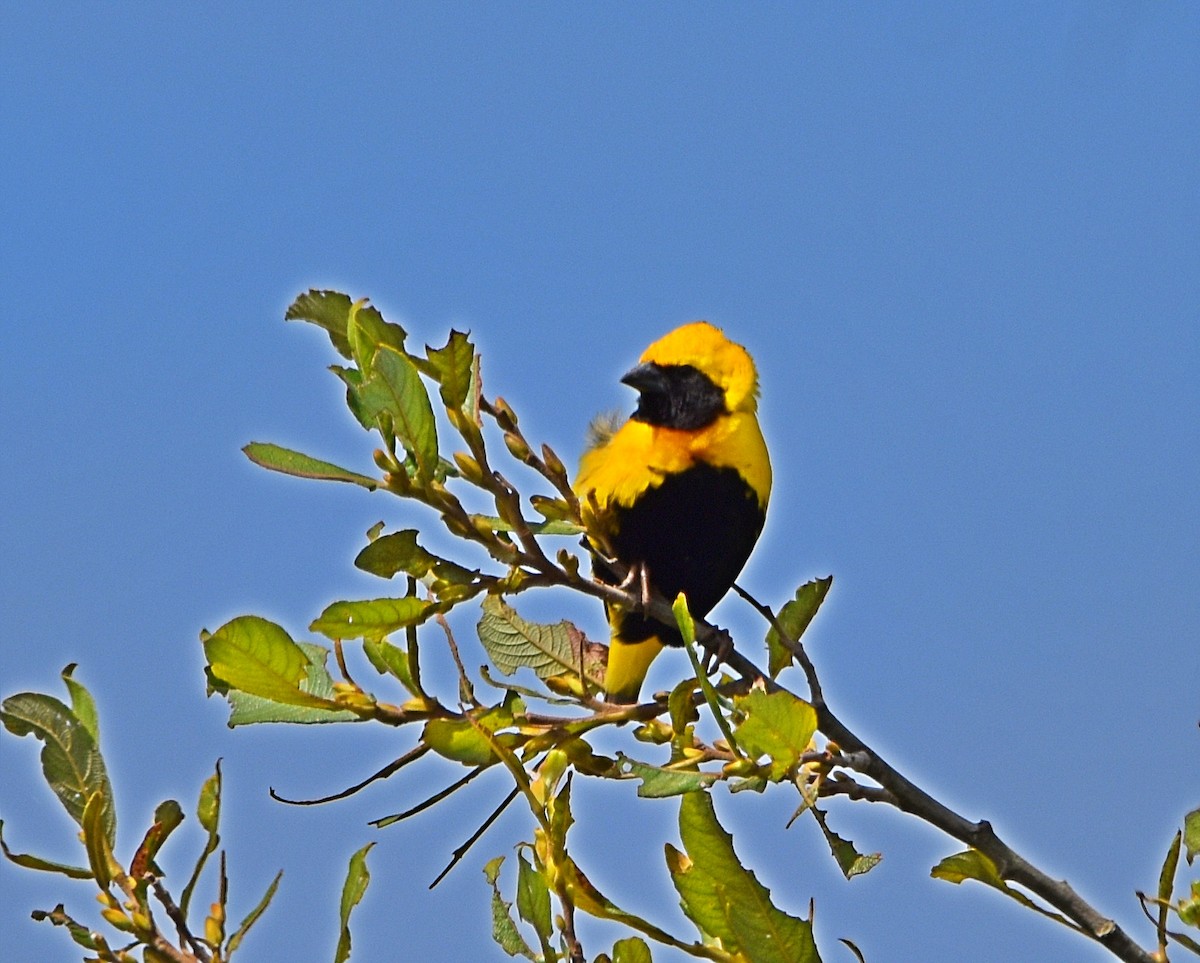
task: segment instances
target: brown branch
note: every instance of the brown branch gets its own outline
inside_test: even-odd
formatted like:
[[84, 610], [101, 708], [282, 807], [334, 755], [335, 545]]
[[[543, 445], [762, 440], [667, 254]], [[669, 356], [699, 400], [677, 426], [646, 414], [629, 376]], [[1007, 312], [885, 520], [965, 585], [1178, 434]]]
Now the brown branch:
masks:
[[[181, 940], [191, 948], [191, 956], [202, 963], [209, 963], [211, 956], [206, 945], [191, 933], [183, 913], [175, 903], [170, 894], [158, 879], [151, 877], [151, 883], [156, 897], [163, 907], [169, 918], [174, 922]], [[153, 943], [154, 949], [181, 963], [187, 963], [188, 958], [164, 940], [160, 938]]]
[[[986, 855], [996, 866], [1002, 878], [1019, 885], [1054, 907], [1113, 955], [1127, 963], [1155, 963], [1153, 956], [1140, 947], [1116, 922], [1100, 913], [1080, 896], [1066, 880], [1054, 880], [1003, 842], [987, 820], [970, 821], [930, 795], [902, 774], [841, 721], [825, 701], [816, 671], [798, 639], [789, 643], [810, 684], [810, 703], [816, 711], [819, 731], [836, 744], [853, 768], [878, 783], [885, 793], [869, 793], [873, 801], [888, 802]], [[784, 689], [749, 659], [734, 649], [722, 653], [724, 664], [741, 676], [744, 686], [760, 681], [772, 692]], [[606, 583], [578, 578], [574, 583], [580, 590], [610, 602], [632, 608], [642, 603], [637, 594]], [[646, 614], [668, 625], [675, 625], [673, 613], [667, 601], [656, 595], [644, 609]], [[718, 629], [697, 619], [697, 640], [709, 647]], [[618, 579], [628, 572], [610, 565]], [[756, 608], [765, 615], [766, 607], [754, 602]], [[769, 619], [778, 630], [777, 620]]]

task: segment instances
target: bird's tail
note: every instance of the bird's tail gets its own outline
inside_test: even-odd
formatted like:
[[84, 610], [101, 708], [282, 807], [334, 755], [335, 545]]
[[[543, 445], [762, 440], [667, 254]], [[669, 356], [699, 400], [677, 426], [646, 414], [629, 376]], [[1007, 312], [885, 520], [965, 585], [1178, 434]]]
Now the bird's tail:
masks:
[[665, 646], [656, 635], [632, 642], [624, 641], [614, 631], [609, 650], [605, 679], [606, 698], [608, 702], [627, 704], [637, 702], [642, 684], [653, 661]]

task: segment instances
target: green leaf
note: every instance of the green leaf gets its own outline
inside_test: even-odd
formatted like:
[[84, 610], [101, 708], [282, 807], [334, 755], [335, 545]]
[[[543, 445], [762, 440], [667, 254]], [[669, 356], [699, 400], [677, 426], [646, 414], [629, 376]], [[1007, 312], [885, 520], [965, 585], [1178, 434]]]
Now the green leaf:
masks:
[[111, 843], [106, 835], [104, 823], [104, 814], [109, 805], [101, 792], [97, 791], [91, 795], [86, 803], [81, 824], [83, 840], [94, 879], [101, 890], [108, 890], [113, 880], [114, 861]]
[[492, 707], [474, 716], [473, 720], [435, 719], [428, 721], [423, 731], [422, 740], [436, 752], [444, 757], [473, 767], [493, 764], [499, 759], [486, 733], [493, 733], [513, 723], [512, 711], [503, 703]]
[[416, 543], [418, 531], [409, 529], [380, 536], [366, 546], [354, 560], [355, 567], [383, 578], [391, 578], [401, 571], [417, 579], [423, 579], [431, 572], [438, 581], [456, 584], [471, 584], [479, 573], [432, 554]]
[[[348, 335], [348, 321], [352, 306], [351, 297], [341, 292], [313, 289], [297, 297], [285, 314], [285, 320], [301, 320], [313, 323], [326, 330], [335, 349], [344, 357], [348, 359], [353, 357]], [[385, 341], [401, 349], [406, 333], [397, 325], [385, 322], [378, 310], [370, 306], [364, 306], [359, 309], [356, 323], [366, 330], [368, 339], [378, 341]]]
[[665, 769], [643, 763], [619, 753], [619, 770], [622, 774], [643, 780], [637, 791], [638, 796], [645, 798], [662, 798], [684, 794], [695, 793], [713, 784], [718, 779], [717, 774], [692, 770]]
[[1200, 851], [1200, 808], [1188, 813], [1185, 817], [1183, 831], [1183, 841], [1185, 848], [1187, 861], [1190, 865], [1195, 857]]
[[349, 862], [347, 873], [343, 887], [340, 905], [340, 932], [335, 957], [335, 963], [342, 963], [351, 956], [351, 935], [349, 929], [349, 921], [352, 910], [361, 900], [369, 884], [370, 875], [366, 865], [366, 856], [374, 845], [372, 841], [353, 854]]
[[310, 659], [281, 626], [257, 616], [240, 616], [228, 622], [213, 633], [201, 635], [211, 677], [219, 684], [272, 702], [320, 709], [341, 710], [337, 703], [306, 691], [301, 687], [308, 677]]
[[417, 579], [423, 578], [433, 566], [436, 557], [417, 544], [418, 531], [413, 528], [379, 536], [363, 548], [354, 561], [355, 566], [366, 572], [385, 578], [390, 578], [402, 571]]
[[511, 915], [511, 904], [503, 900], [498, 887], [498, 876], [505, 857], [495, 857], [486, 864], [483, 869], [484, 875], [492, 889], [492, 904], [493, 940], [510, 956], [523, 956], [531, 960], [537, 959], [535, 954], [522, 937]]
[[390, 674], [399, 681], [412, 695], [419, 695], [420, 693], [411, 669], [408, 653], [404, 650], [385, 640], [364, 640], [364, 651], [372, 665], [381, 674]]
[[[524, 519], [524, 526], [534, 535], [573, 535], [585, 533], [585, 529], [576, 523], [564, 520], [558, 520], [539, 522]], [[517, 526], [510, 522], [497, 516], [478, 514], [471, 514], [470, 518], [474, 521], [479, 521], [487, 524], [494, 532], [512, 532], [516, 531]]]
[[801, 756], [808, 748], [817, 728], [816, 712], [810, 704], [783, 690], [768, 693], [757, 687], [745, 696], [734, 699], [735, 709], [743, 718], [734, 731], [738, 746], [749, 756], [756, 759], [765, 756], [770, 758], [769, 778], [776, 782], [788, 777], [798, 765]]
[[1158, 907], [1157, 932], [1160, 945], [1165, 945], [1170, 904], [1174, 889], [1174, 882], [1177, 870], [1181, 848], [1182, 838], [1182, 832], [1177, 832], [1174, 836], [1160, 872], [1158, 888]]
[[[832, 584], [832, 575], [822, 579], [812, 580], [798, 588], [793, 599], [784, 605], [776, 619], [790, 641], [798, 641], [803, 635], [828, 593]], [[769, 655], [769, 675], [774, 678], [793, 661], [792, 653], [772, 626], [766, 637]]]
[[318, 632], [332, 639], [382, 639], [400, 629], [421, 624], [430, 616], [441, 610], [437, 603], [411, 596], [357, 601], [341, 601], [330, 604], [310, 626], [310, 631]]
[[828, 827], [825, 813], [813, 806], [811, 810], [823, 833], [834, 857], [847, 880], [870, 871], [882, 860], [882, 853], [864, 855], [859, 853], [852, 842], [841, 837]]
[[0, 721], [15, 736], [32, 735], [44, 744], [41, 754], [43, 774], [48, 784], [69, 814], [81, 827], [88, 799], [97, 791], [105, 801], [103, 818], [104, 834], [111, 845], [115, 837], [116, 824], [112, 790], [101, 754], [87, 725], [60, 701], [48, 695], [26, 692], [9, 697], [0, 706]]
[[30, 854], [13, 853], [8, 847], [3, 838], [3, 820], [0, 820], [0, 849], [5, 857], [15, 864], [29, 869], [60, 874], [72, 879], [93, 879], [91, 869], [50, 861]]
[[563, 621], [551, 625], [529, 622], [523, 619], [501, 597], [489, 595], [482, 601], [483, 615], [477, 626], [477, 633], [489, 657], [498, 670], [505, 675], [510, 675], [523, 666], [530, 668], [542, 679], [579, 668], [582, 636], [570, 623]]
[[314, 707], [285, 704], [232, 689], [226, 696], [231, 709], [227, 725], [232, 728], [248, 725], [284, 723], [302, 725], [316, 725], [363, 721], [362, 717], [349, 710], [335, 709], [328, 706]]
[[426, 346], [426, 355], [437, 376], [441, 399], [447, 409], [463, 409], [471, 390], [474, 356], [474, 348], [464, 333], [452, 329], [446, 347], [435, 349]]
[[1020, 891], [1009, 887], [993, 861], [983, 853], [974, 848], [942, 859], [931, 871], [931, 877], [958, 884], [970, 879], [976, 880], [996, 889], [1030, 909], [1040, 914], [1068, 925], [1072, 925], [1060, 915], [1046, 910], [1034, 902]]
[[273, 879], [259, 902], [243, 920], [228, 941], [226, 951], [226, 959], [232, 956], [251, 929], [267, 909], [277, 890], [283, 874], [280, 870]]
[[785, 914], [771, 903], [769, 891], [738, 861], [731, 838], [718, 823], [710, 796], [706, 793], [692, 793], [682, 797], [680, 811], [680, 832], [686, 855], [670, 845], [666, 847], [668, 865], [685, 913], [708, 940], [718, 940], [726, 951], [757, 963], [814, 963], [819, 960], [810, 922]]
[[375, 352], [370, 371], [365, 374], [356, 396], [363, 416], [372, 424], [377, 424], [381, 412], [390, 416], [394, 432], [414, 459], [418, 481], [427, 481], [434, 477], [438, 464], [438, 446], [435, 421], [429, 397], [417, 367], [408, 356], [385, 346]]
[[89, 691], [72, 676], [77, 665], [71, 664], [64, 668], [60, 676], [67, 687], [71, 700], [71, 711], [87, 730], [98, 747], [100, 743], [98, 713], [95, 702]]
[[517, 907], [520, 918], [534, 927], [543, 943], [549, 940], [552, 934], [552, 916], [549, 889], [544, 875], [533, 867], [522, 854], [518, 854], [518, 874]]
[[228, 726], [232, 729], [242, 725], [269, 723], [308, 724], [326, 724], [363, 721], [362, 717], [350, 710], [331, 708], [335, 704], [333, 682], [326, 666], [330, 651], [320, 645], [302, 642], [297, 644], [309, 659], [305, 677], [301, 684], [302, 690], [325, 701], [319, 706], [308, 706], [284, 704], [236, 690], [230, 690], [225, 694], [231, 708]]
[[618, 941], [614, 943], [612, 955], [612, 963], [652, 963], [651, 951], [646, 943], [638, 937], [630, 937]]
[[244, 446], [242, 450], [251, 461], [264, 468], [291, 476], [310, 479], [337, 481], [355, 484], [372, 491], [378, 487], [379, 482], [375, 479], [293, 450], [269, 443], [252, 442]]
[[205, 846], [197, 860], [192, 873], [182, 893], [179, 904], [182, 915], [187, 918], [192, 895], [208, 858], [218, 847], [220, 842], [219, 829], [222, 780], [220, 764], [218, 760], [213, 774], [203, 783], [198, 799], [196, 813], [198, 822], [207, 834]]

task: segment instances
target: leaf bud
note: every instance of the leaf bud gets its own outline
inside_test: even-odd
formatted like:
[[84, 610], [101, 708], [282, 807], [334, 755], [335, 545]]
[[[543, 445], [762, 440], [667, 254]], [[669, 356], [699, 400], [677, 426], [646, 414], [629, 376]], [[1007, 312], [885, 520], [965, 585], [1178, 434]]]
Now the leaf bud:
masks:
[[722, 770], [723, 774], [729, 777], [747, 777], [756, 773], [758, 767], [754, 760], [747, 758], [741, 758], [730, 762], [725, 765]]
[[463, 478], [477, 486], [481, 484], [483, 476], [481, 467], [476, 459], [464, 452], [454, 452], [453, 459]]
[[497, 417], [496, 416], [497, 423], [503, 430], [507, 431], [511, 430], [517, 426], [518, 420], [514, 411], [502, 397], [497, 397], [493, 404]]
[[634, 738], [640, 741], [657, 745], [664, 744], [670, 741], [674, 734], [673, 727], [659, 719], [653, 719], [636, 728], [633, 732]]
[[396, 470], [389, 470], [385, 478], [385, 482], [389, 490], [394, 492], [403, 496], [409, 496], [412, 492], [412, 483], [406, 471], [396, 466]]
[[134, 929], [133, 923], [124, 912], [124, 911], [118, 908], [109, 907], [101, 910], [101, 916], [111, 925], [115, 928], [124, 932], [132, 933]]
[[570, 577], [575, 578], [579, 576], [580, 561], [578, 557], [565, 549], [559, 549], [556, 556], [557, 563], [567, 572]]
[[563, 463], [559, 457], [546, 443], [541, 446], [542, 458], [547, 468], [551, 473], [565, 481], [567, 477], [566, 469]]
[[532, 452], [528, 445], [521, 437], [510, 431], [506, 431], [504, 435], [505, 443], [513, 457], [524, 463], [528, 463], [533, 457]]

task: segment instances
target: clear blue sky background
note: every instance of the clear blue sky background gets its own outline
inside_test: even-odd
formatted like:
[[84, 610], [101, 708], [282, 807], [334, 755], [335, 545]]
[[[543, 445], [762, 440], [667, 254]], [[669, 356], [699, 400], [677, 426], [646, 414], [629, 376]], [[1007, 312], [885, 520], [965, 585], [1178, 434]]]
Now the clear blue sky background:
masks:
[[[0, 395], [0, 691], [54, 690], [68, 661], [97, 695], [129, 853], [162, 797], [190, 806], [217, 757], [224, 757], [234, 916], [241, 917], [280, 867], [283, 889], [243, 954], [254, 960], [331, 960], [341, 876], [349, 853], [374, 837], [373, 886], [357, 915], [355, 961], [504, 959], [490, 940], [482, 862], [530, 834], [529, 818], [514, 808], [436, 892], [425, 886], [505, 788], [499, 773], [422, 819], [375, 834], [365, 821], [404, 808], [457, 775], [452, 765], [429, 764], [336, 807], [300, 810], [270, 802], [266, 787], [299, 796], [336, 791], [409, 748], [410, 736], [361, 726], [229, 731], [222, 702], [205, 699], [197, 632], [248, 611], [276, 618], [298, 635], [329, 600], [376, 595], [382, 587], [350, 566], [370, 524], [423, 521], [387, 496], [267, 475], [238, 452], [249, 439], [276, 441], [367, 470], [371, 442], [345, 414], [320, 332], [280, 320], [293, 295], [315, 285], [367, 296], [424, 341], [467, 327], [483, 348], [489, 388], [510, 398], [532, 433], [575, 461], [592, 414], [632, 403], [617, 379], [653, 337], [698, 316], [720, 323], [758, 357], [777, 484], [766, 532], [742, 582], [776, 604], [807, 578], [834, 573], [834, 594], [809, 638], [832, 703], [870, 743], [969, 817], [988, 817], [1013, 844], [1148, 940], [1132, 891], [1153, 886], [1165, 847], [1186, 810], [1197, 806], [1200, 465], [1200, 15], [1194, 5], [1105, 2], [1000, 5], [430, 4], [281, 5], [21, 5], [8, 10], [0, 43], [0, 260], [5, 288]], [[832, 825], [885, 859], [869, 877], [842, 881], [809, 820], [784, 830], [792, 795], [716, 799], [743, 855], [789, 911], [803, 915], [812, 896], [824, 959], [852, 960], [836, 938], [853, 938], [871, 961], [1104, 960], [1103, 953], [982, 888], [930, 881], [928, 868], [958, 845], [882, 807], [833, 802]], [[685, 934], [661, 846], [676, 839], [674, 802], [635, 803], [633, 784], [576, 785], [580, 861], [610, 896]], [[0, 736], [0, 811], [11, 847], [77, 862], [72, 827], [39, 782], [36, 744]], [[0, 865], [0, 957], [25, 963], [79, 959], [63, 933], [27, 919], [70, 886]], [[602, 631], [598, 610], [552, 597], [529, 609]], [[201, 838], [191, 823], [167, 853], [177, 887]], [[744, 606], [728, 602], [717, 616], [753, 646], [761, 629]], [[610, 947], [615, 930], [585, 929], [589, 956]], [[664, 657], [653, 679], [666, 686], [685, 669]], [[68, 905], [91, 914], [91, 891], [82, 883]]]

